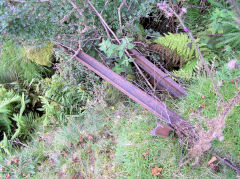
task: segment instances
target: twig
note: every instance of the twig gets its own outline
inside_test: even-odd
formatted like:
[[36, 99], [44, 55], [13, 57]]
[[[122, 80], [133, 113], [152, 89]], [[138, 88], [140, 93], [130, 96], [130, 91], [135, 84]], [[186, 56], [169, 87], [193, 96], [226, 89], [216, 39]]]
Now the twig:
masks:
[[17, 137], [16, 139], [10, 142], [15, 143], [23, 145], [21, 146], [27, 147], [27, 145], [21, 142], [20, 141]]
[[75, 54], [71, 56], [72, 57], [68, 60], [66, 61], [68, 62], [75, 58], [80, 52], [82, 50], [80, 40], [78, 43], [79, 46], [77, 51], [75, 51]]
[[101, 16], [105, 8], [109, 1], [107, 0], [106, 0], [103, 8], [101, 12], [100, 11]]
[[59, 23], [63, 24], [70, 16], [75, 10], [75, 8], [72, 9], [72, 10], [59, 21]]
[[101, 22], [103, 25], [104, 26], [108, 29], [108, 31], [112, 34], [119, 44], [121, 44], [121, 42], [120, 41], [116, 35], [108, 25], [99, 13], [93, 5], [89, 0], [87, 0], [88, 3], [94, 11], [99, 18]]
[[220, 157], [215, 151], [212, 151], [212, 153], [218, 160], [226, 165], [234, 170], [239, 174], [240, 174], [240, 168], [230, 162], [228, 159]]
[[126, 0], [122, 0], [122, 1], [119, 7], [118, 8], [118, 14], [120, 29], [121, 34], [122, 32], [122, 27], [121, 14], [121, 9], [124, 4], [125, 4]]
[[142, 71], [137, 64], [133, 61], [134, 64], [140, 73], [141, 75], [147, 83], [155, 95], [155, 90], [148, 80], [147, 79], [145, 75], [144, 75]]
[[87, 32], [89, 28], [86, 24], [86, 20], [84, 14], [83, 16], [84, 9], [82, 9], [80, 10], [76, 4], [71, 0], [68, 0], [68, 2], [72, 5], [74, 9], [76, 9], [79, 15], [83, 17], [83, 22], [78, 22], [85, 27], [84, 28], [82, 31], [79, 31], [80, 34]]

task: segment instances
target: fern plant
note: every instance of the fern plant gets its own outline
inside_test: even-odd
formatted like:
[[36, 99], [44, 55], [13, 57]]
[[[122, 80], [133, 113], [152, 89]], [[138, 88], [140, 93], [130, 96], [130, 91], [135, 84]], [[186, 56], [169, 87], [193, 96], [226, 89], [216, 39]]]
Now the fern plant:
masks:
[[175, 69], [173, 68], [178, 67], [182, 68], [178, 71], [173, 71], [175, 74], [181, 76], [182, 78], [186, 78], [189, 79], [192, 75], [197, 63], [198, 54], [195, 48], [193, 48], [191, 40], [188, 38], [187, 34], [182, 33], [176, 34], [169, 33], [164, 36], [165, 37], [160, 37], [153, 42], [157, 43], [150, 46], [150, 48], [154, 51], [158, 52], [163, 57], [165, 61], [165, 66], [169, 69]]
[[26, 103], [29, 102], [25, 100], [24, 94], [22, 94], [21, 101], [21, 107], [19, 113], [15, 114], [13, 114], [12, 121], [13, 119], [16, 123], [17, 127], [14, 133], [11, 138], [11, 140], [13, 140], [17, 137], [21, 137], [22, 139], [26, 139], [27, 137], [34, 127], [34, 119], [38, 118], [37, 117], [36, 115], [31, 112], [26, 115], [23, 115], [24, 112], [26, 107]]
[[168, 33], [163, 37], [159, 37], [159, 38], [155, 40], [155, 43], [162, 45], [163, 47], [167, 48], [172, 51], [174, 51], [177, 53], [179, 60], [185, 61], [186, 62], [196, 57], [198, 57], [197, 54], [196, 50], [193, 48], [192, 47], [191, 43], [191, 39], [188, 38], [187, 34], [183, 33], [176, 34]]
[[12, 152], [12, 146], [8, 139], [6, 134], [4, 133], [3, 139], [4, 140], [0, 141], [0, 149], [3, 149], [5, 153], [7, 153], [9, 156]]
[[[187, 34], [182, 33], [176, 34], [169, 33], [164, 36], [165, 37], [160, 37], [154, 41], [157, 44], [153, 44], [149, 47], [154, 51], [155, 51], [159, 53], [159, 55], [163, 57], [165, 61], [165, 65], [169, 70], [173, 70], [172, 73], [184, 79], [188, 80], [192, 77], [197, 66], [198, 53], [192, 44], [191, 39], [188, 38]], [[197, 39], [197, 42], [204, 57], [209, 61], [210, 61], [216, 56], [212, 51], [207, 48], [205, 44], [201, 44], [199, 43], [199, 39]], [[174, 69], [180, 67], [178, 71]]]
[[[12, 122], [10, 117], [14, 109], [14, 105], [17, 103], [19, 103], [21, 99], [20, 96], [14, 94], [13, 91], [11, 91], [8, 93], [5, 88], [1, 87], [0, 90], [0, 129], [1, 129], [0, 131], [5, 133], [8, 135], [10, 135], [11, 131]], [[5, 95], [7, 96], [4, 96]]]
[[26, 105], [29, 101], [29, 99], [28, 101], [23, 93], [21, 96], [17, 94], [12, 90], [7, 91], [3, 86], [0, 86], [0, 136], [2, 140], [1, 142], [0, 140], [0, 148], [2, 148], [8, 155], [10, 152], [10, 148], [12, 148], [8, 139], [12, 141], [17, 137], [22, 140], [23, 139], [24, 141], [36, 125], [35, 121], [38, 117], [38, 116], [31, 112], [30, 113], [26, 113], [25, 108], [26, 110]]

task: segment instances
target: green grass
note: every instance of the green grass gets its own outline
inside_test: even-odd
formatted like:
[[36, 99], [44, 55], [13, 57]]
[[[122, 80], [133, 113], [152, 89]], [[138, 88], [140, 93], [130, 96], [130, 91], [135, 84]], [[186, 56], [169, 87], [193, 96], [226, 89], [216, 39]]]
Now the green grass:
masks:
[[[131, 103], [127, 105], [120, 104], [113, 107], [106, 107], [99, 105], [87, 108], [83, 115], [69, 121], [68, 125], [62, 128], [52, 129], [39, 130], [28, 145], [5, 159], [1, 158], [0, 164], [7, 168], [0, 175], [5, 176], [7, 172], [20, 178], [25, 174], [31, 173], [32, 178], [57, 178], [61, 176], [64, 178], [68, 178], [80, 176], [86, 178], [158, 178], [151, 175], [151, 169], [155, 167], [163, 168], [161, 178], [234, 178], [235, 174], [232, 170], [224, 166], [219, 173], [215, 173], [206, 165], [211, 156], [205, 156], [202, 160], [200, 165], [196, 167], [185, 166], [179, 171], [178, 164], [181, 158], [185, 155], [185, 151], [179, 144], [176, 138], [163, 138], [154, 136], [150, 134], [150, 130], [156, 125], [156, 120], [152, 114], [144, 110], [138, 105]], [[14, 157], [19, 157], [19, 165], [12, 164], [7, 166], [8, 161]], [[148, 152], [145, 158], [142, 154]]]

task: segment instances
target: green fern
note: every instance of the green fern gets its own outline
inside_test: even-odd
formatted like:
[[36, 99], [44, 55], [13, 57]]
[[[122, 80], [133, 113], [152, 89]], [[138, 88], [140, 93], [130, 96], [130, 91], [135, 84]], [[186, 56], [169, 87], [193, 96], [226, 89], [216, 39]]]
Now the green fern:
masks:
[[176, 34], [168, 33], [163, 37], [159, 37], [159, 38], [155, 40], [155, 43], [159, 44], [173, 51], [176, 51], [180, 58], [182, 60], [186, 62], [193, 59], [194, 58], [198, 57], [197, 52], [193, 47], [192, 49], [192, 44], [191, 39], [188, 38], [187, 34], [182, 33]]
[[179, 64], [180, 70], [176, 71], [173, 71], [173, 73], [185, 79], [187, 79], [191, 78], [196, 67], [197, 62], [198, 54], [195, 48], [193, 48], [192, 44], [191, 39], [188, 38], [187, 34], [182, 33], [176, 34], [169, 33], [163, 37], [160, 37], [154, 41], [161, 46], [160, 51], [157, 51], [161, 54], [165, 54], [164, 58], [168, 64]]
[[20, 96], [14, 96], [14, 97], [10, 99], [6, 99], [2, 101], [0, 101], [0, 128], [2, 132], [6, 132], [6, 133], [8, 136], [11, 132], [11, 126], [12, 122], [11, 121], [10, 116], [12, 113], [13, 108], [13, 104], [17, 102], [20, 102], [21, 99]]
[[194, 75], [194, 73], [197, 65], [197, 61], [195, 60], [191, 61], [188, 62], [188, 63], [178, 70], [176, 70], [172, 71], [173, 74], [177, 76], [183, 78], [181, 79], [190, 80]]
[[13, 114], [13, 120], [16, 121], [17, 128], [14, 134], [12, 135], [11, 140], [15, 139], [17, 137], [26, 138], [30, 131], [32, 130], [33, 126], [33, 122], [35, 118], [35, 115], [33, 113], [29, 113], [29, 114], [23, 116], [23, 112], [25, 111], [26, 106], [26, 102], [27, 102], [24, 98], [24, 94], [22, 94], [21, 102], [21, 106], [20, 111], [18, 114]]
[[3, 149], [5, 153], [8, 153], [6, 154], [11, 155], [12, 151], [12, 146], [8, 139], [6, 134], [4, 132], [4, 136], [3, 139], [0, 143], [0, 149]]
[[[2, 86], [0, 86], [0, 128], [1, 136], [4, 136], [4, 138], [0, 143], [0, 147], [3, 148], [6, 153], [9, 153], [10, 151], [7, 146], [9, 142], [8, 143], [8, 139], [9, 137], [12, 141], [13, 140], [17, 137], [20, 139], [26, 139], [29, 134], [35, 126], [36, 124], [34, 120], [38, 117], [38, 116], [31, 112], [26, 114], [24, 114], [26, 106], [26, 105], [29, 101], [25, 99], [25, 95], [20, 96], [13, 91], [12, 90], [8, 91]], [[16, 129], [13, 129], [13, 126], [16, 126]]]

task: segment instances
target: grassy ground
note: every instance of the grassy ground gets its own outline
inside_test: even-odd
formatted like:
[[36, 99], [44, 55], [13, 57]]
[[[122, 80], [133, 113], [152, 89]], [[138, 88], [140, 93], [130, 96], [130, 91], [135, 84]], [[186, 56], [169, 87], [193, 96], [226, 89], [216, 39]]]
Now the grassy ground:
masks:
[[[235, 172], [223, 165], [220, 172], [216, 173], [206, 164], [212, 156], [205, 156], [202, 160], [200, 165], [196, 167], [184, 166], [180, 171], [178, 168], [178, 162], [185, 154], [184, 150], [178, 143], [177, 139], [173, 138], [162, 138], [151, 135], [150, 130], [155, 126], [156, 120], [154, 116], [137, 105], [131, 102], [125, 102], [124, 104], [120, 102], [118, 105], [106, 107], [101, 104], [88, 107], [84, 114], [80, 117], [70, 119], [68, 125], [62, 128], [48, 129], [41, 129], [35, 135], [32, 142], [22, 150], [7, 159], [1, 161], [8, 164], [6, 168], [2, 173], [18, 176], [18, 178], [31, 174], [32, 178], [76, 178], [80, 177], [87, 178], [179, 178], [236, 178]], [[152, 176], [151, 171], [155, 167], [162, 168], [161, 176]], [[9, 161], [14, 158], [18, 159], [18, 166], [13, 162], [9, 165]], [[222, 144], [224, 147], [229, 144], [230, 138], [226, 142]], [[229, 123], [229, 126], [234, 127], [234, 124]], [[228, 129], [226, 132], [229, 135]]]

